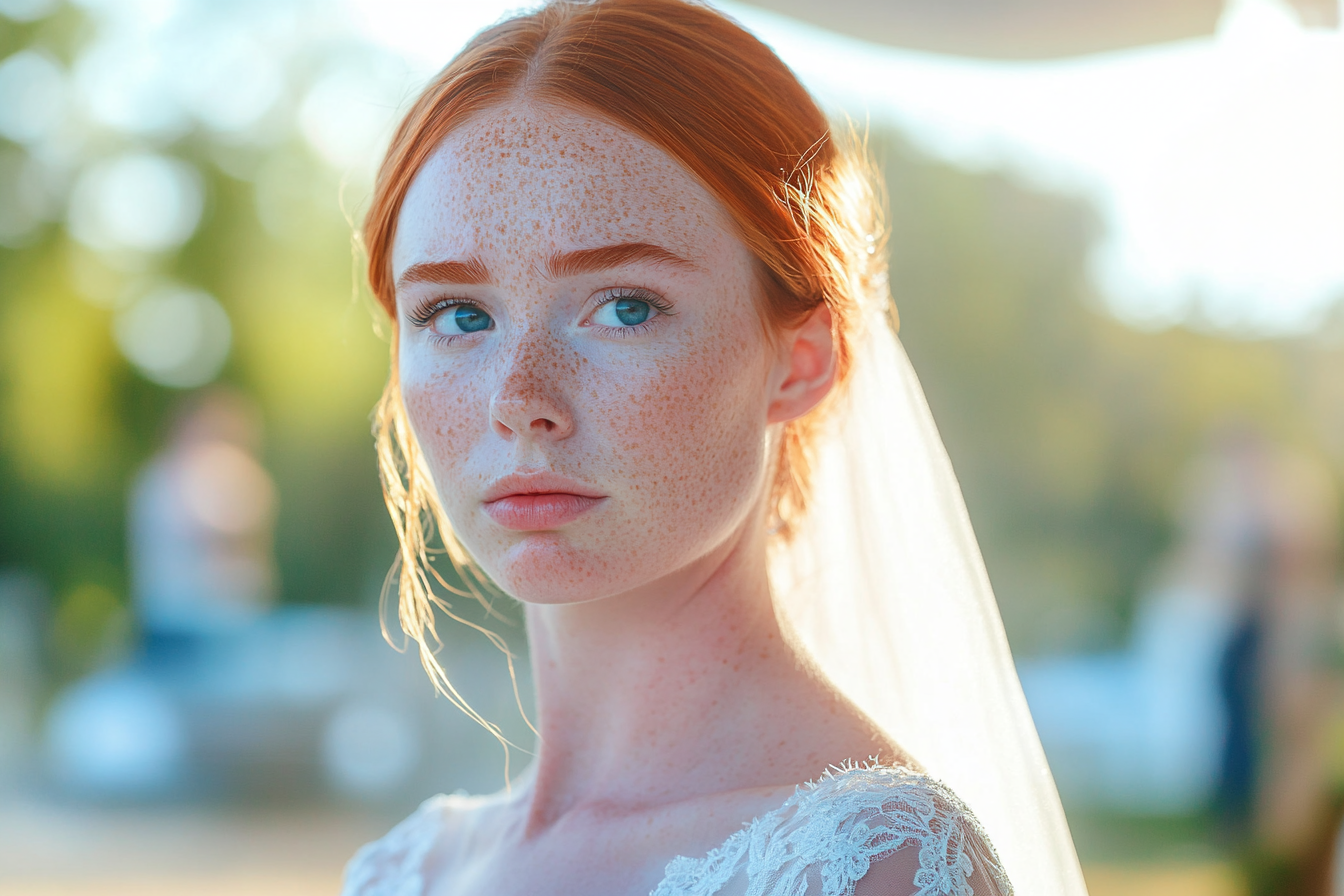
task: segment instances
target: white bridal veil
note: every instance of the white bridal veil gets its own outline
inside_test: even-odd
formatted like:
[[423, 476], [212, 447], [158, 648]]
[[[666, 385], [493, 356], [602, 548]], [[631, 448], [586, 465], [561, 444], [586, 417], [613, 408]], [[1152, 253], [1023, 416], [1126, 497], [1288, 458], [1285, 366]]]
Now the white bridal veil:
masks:
[[933, 775], [949, 785], [980, 818], [1019, 896], [1084, 896], [1086, 889], [1058, 796], [1012, 660], [997, 607], [958, 484], [914, 372], [884, 312], [885, 302], [874, 302], [856, 350], [850, 387], [818, 450], [812, 502], [794, 540], [772, 557], [771, 576], [778, 606], [825, 673]]

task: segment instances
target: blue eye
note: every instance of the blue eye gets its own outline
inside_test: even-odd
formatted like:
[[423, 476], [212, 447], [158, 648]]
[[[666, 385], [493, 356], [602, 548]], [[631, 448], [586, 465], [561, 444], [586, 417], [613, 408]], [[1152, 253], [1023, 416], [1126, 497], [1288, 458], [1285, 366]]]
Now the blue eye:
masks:
[[493, 320], [484, 311], [477, 307], [465, 305], [458, 305], [453, 315], [454, 323], [464, 332], [475, 332], [489, 328]]
[[428, 323], [433, 332], [439, 336], [453, 336], [474, 333], [489, 329], [493, 326], [493, 319], [480, 307], [468, 304], [454, 304], [440, 309]]
[[638, 298], [622, 297], [605, 303], [594, 312], [592, 320], [596, 325], [617, 328], [633, 327], [646, 322], [655, 312], [650, 302]]
[[616, 316], [624, 324], [630, 326], [642, 323], [649, 318], [651, 310], [650, 305], [646, 302], [634, 299], [620, 299], [614, 303]]

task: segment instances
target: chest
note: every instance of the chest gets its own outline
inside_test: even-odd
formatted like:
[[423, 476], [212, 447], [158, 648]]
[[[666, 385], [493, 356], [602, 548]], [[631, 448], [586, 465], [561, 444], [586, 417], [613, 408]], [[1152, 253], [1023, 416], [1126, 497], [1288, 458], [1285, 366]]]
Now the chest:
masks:
[[522, 816], [506, 812], [476, 814], [442, 838], [425, 865], [425, 896], [620, 896], [648, 896], [664, 882], [670, 862], [681, 856], [702, 857], [742, 830], [750, 820], [775, 809], [795, 789], [791, 786], [727, 792], [669, 804], [647, 811], [595, 808], [569, 813], [537, 835], [523, 836]]
[[558, 825], [543, 836], [522, 840], [502, 832], [479, 831], [448, 844], [429, 857], [425, 867], [425, 896], [617, 896], [646, 896], [660, 885], [668, 862], [687, 849], [698, 849], [703, 837], [659, 819], [636, 818], [621, 820], [574, 819]]

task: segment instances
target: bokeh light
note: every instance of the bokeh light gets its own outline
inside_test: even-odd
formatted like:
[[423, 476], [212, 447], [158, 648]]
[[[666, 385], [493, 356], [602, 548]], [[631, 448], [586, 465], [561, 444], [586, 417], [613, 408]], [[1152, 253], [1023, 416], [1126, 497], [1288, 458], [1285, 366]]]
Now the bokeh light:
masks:
[[36, 143], [49, 135], [63, 118], [65, 95], [64, 73], [58, 62], [46, 52], [23, 50], [8, 57], [0, 66], [0, 94], [7, 99], [0, 107], [0, 135], [14, 142], [24, 144]]
[[190, 164], [175, 158], [149, 153], [132, 153], [97, 163], [82, 173], [72, 190], [69, 222], [71, 235], [89, 247], [111, 253], [121, 250], [160, 252], [180, 247], [193, 234], [200, 219], [204, 198], [200, 176]]
[[228, 355], [232, 331], [228, 315], [216, 299], [201, 290], [165, 285], [152, 290], [118, 312], [114, 320], [113, 330], [117, 344], [127, 359], [151, 381], [175, 388], [194, 388], [210, 382], [218, 375]]

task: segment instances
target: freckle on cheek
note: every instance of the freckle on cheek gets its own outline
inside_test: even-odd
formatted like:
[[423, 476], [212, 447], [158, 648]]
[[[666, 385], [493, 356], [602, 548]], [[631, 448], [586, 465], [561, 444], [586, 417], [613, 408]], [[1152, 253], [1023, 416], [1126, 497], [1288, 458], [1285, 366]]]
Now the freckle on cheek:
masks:
[[740, 502], [750, 498], [764, 425], [752, 416], [758, 400], [743, 383], [743, 368], [755, 362], [743, 346], [741, 320], [755, 320], [750, 304], [752, 264], [725, 213], [690, 174], [660, 151], [609, 124], [568, 113], [494, 113], [483, 115], [449, 135], [409, 192], [397, 230], [429, 258], [481, 257], [495, 278], [502, 322], [531, 319], [564, 298], [564, 291], [533, 273], [552, 252], [636, 240], [672, 247], [702, 261], [710, 274], [698, 281], [695, 294], [674, 296], [684, 325], [676, 342], [603, 346], [603, 355], [564, 341], [530, 360], [535, 378], [518, 386], [521, 399], [543, 402], [552, 391], [573, 404], [578, 426], [567, 441], [528, 454], [518, 443], [504, 443], [490, 430], [485, 367], [442, 357], [433, 373], [404, 384], [407, 412], [426, 441], [436, 480], [446, 491], [466, 492], [527, 462], [603, 485], [613, 496], [611, 512], [587, 528], [575, 527], [571, 543], [530, 551], [518, 538], [468, 522], [473, 550], [491, 573], [519, 587], [584, 591], [619, 589], [659, 571], [655, 564], [684, 562]]

